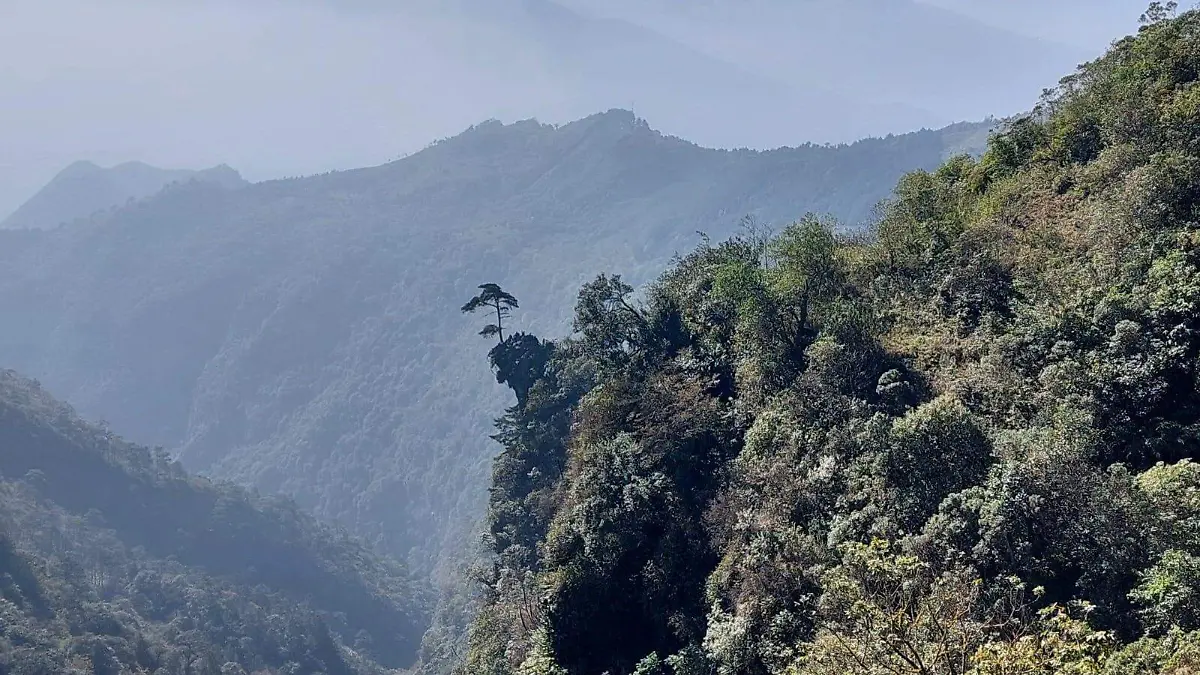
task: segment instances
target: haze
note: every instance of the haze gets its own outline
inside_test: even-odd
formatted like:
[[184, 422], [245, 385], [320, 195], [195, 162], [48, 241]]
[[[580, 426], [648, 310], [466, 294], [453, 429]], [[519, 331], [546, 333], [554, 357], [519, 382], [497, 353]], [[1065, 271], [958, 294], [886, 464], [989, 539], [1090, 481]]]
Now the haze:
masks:
[[[227, 162], [253, 180], [383, 163], [486, 119], [566, 121], [612, 107], [632, 108], [659, 128], [705, 145], [762, 147], [836, 141], [1017, 112], [1033, 104], [1030, 95], [1135, 26], [1142, 0], [1064, 1], [1045, 11], [1044, 3], [971, 0], [883, 0], [723, 3], [518, 0], [390, 3], [359, 1], [161, 3], [138, 0], [7, 0], [0, 9], [0, 215], [7, 214], [66, 164], [83, 158], [106, 165], [135, 159], [171, 168], [198, 168]], [[1093, 20], [1086, 23], [1067, 20], [1082, 10]]]

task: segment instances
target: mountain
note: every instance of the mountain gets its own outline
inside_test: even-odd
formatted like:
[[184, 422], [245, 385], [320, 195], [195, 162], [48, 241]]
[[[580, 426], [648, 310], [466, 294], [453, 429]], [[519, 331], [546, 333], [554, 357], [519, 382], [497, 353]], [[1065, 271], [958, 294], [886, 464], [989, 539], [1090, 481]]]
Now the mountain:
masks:
[[[1041, 90], [1091, 52], [1076, 53], [906, 0], [831, 0], [669, 3], [583, 0], [404, 0], [314, 0], [170, 4], [119, 2], [99, 7], [89, 0], [7, 0], [0, 60], [13, 66], [0, 72], [0, 214], [9, 212], [69, 162], [84, 156], [106, 165], [133, 156], [161, 166], [205, 166], [226, 161], [253, 181], [379, 164], [418, 150], [430, 139], [454, 135], [479, 119], [569, 121], [609, 108], [630, 108], [665, 132], [712, 147], [764, 149], [807, 142], [844, 142], [1025, 110]], [[1035, 22], [1051, 13], [1034, 11]]]
[[981, 144], [991, 124], [968, 124], [840, 146], [808, 146], [763, 152], [710, 150], [658, 133], [626, 111], [612, 111], [558, 127], [533, 122], [485, 123], [402, 160], [374, 168], [256, 184], [231, 191], [213, 183], [181, 183], [84, 226], [0, 232], [0, 361], [37, 377], [87, 415], [140, 442], [168, 447], [192, 470], [293, 496], [301, 506], [350, 529], [426, 571], [438, 552], [468, 546], [468, 528], [482, 513], [492, 447], [486, 436], [504, 395], [486, 383], [488, 366], [466, 356], [486, 346], [457, 309], [483, 279], [501, 282], [523, 301], [517, 327], [564, 329], [576, 286], [597, 271], [621, 267], [633, 282], [653, 278], [677, 251], [692, 247], [698, 230], [724, 237], [748, 214], [765, 223], [784, 223], [809, 211], [833, 213], [850, 225], [864, 220], [905, 170], [938, 165], [951, 152]]
[[47, 228], [80, 219], [153, 195], [171, 183], [189, 181], [211, 182], [227, 187], [237, 187], [246, 184], [235, 170], [223, 165], [200, 171], [160, 169], [140, 162], [129, 162], [105, 169], [85, 160], [70, 165], [0, 223], [0, 229]]
[[915, 99], [902, 102], [881, 94], [877, 86], [862, 86], [830, 76], [799, 82], [783, 78], [758, 64], [705, 48], [712, 42], [665, 34], [653, 27], [619, 17], [591, 15], [550, 0], [521, 0], [516, 2], [466, 3], [461, 9], [465, 20], [482, 22], [519, 39], [526, 49], [535, 49], [546, 72], [558, 82], [556, 92], [591, 111], [630, 104], [640, 116], [660, 121], [667, 133], [715, 147], [771, 147], [803, 141], [842, 142], [893, 132], [947, 124], [955, 120], [982, 118], [991, 111], [972, 117], [937, 112]]
[[279, 499], [265, 499], [239, 488], [190, 476], [162, 452], [127, 443], [104, 428], [83, 422], [70, 408], [50, 397], [37, 383], [0, 370], [0, 613], [0, 669], [7, 673], [94, 672], [232, 673], [241, 672], [376, 673], [380, 666], [403, 667], [412, 663], [428, 609], [423, 589], [403, 569]]
[[[812, 215], [775, 233], [753, 228], [723, 240], [703, 240], [638, 292], [613, 269], [580, 285], [570, 332], [497, 332], [486, 359], [511, 402], [496, 425], [483, 592], [460, 673], [563, 675], [934, 675], [1066, 673], [1179, 675], [1200, 669], [1200, 97], [1200, 10], [1173, 19], [1156, 12], [1138, 34], [1078, 70], [1033, 113], [1007, 124], [980, 157], [960, 156], [901, 177], [868, 237], [843, 233], [830, 220]], [[480, 323], [502, 317], [509, 289], [485, 286], [466, 307], [495, 306]], [[452, 653], [429, 643], [423, 653]]]

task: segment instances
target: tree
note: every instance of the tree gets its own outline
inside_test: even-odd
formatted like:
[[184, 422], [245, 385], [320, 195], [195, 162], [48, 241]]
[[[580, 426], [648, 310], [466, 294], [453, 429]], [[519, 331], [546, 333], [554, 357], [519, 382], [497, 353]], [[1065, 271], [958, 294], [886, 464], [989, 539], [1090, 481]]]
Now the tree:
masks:
[[1178, 7], [1178, 3], [1173, 1], [1165, 2], [1157, 2], [1151, 2], [1145, 13], [1143, 13], [1139, 20], [1142, 25], [1153, 25], [1173, 18], [1176, 14]]
[[769, 224], [762, 222], [752, 215], [746, 215], [740, 222], [741, 236], [752, 248], [758, 256], [760, 265], [765, 269], [771, 267], [772, 257], [772, 252], [769, 245], [775, 237], [775, 228]]
[[519, 406], [524, 406], [531, 388], [544, 376], [555, 347], [554, 343], [541, 341], [536, 336], [518, 332], [494, 347], [489, 354], [489, 359], [496, 374], [497, 383], [506, 384], [515, 392]]
[[801, 330], [808, 325], [810, 310], [813, 306], [826, 302], [836, 295], [843, 282], [843, 275], [837, 255], [838, 244], [831, 221], [810, 215], [789, 227], [770, 244], [771, 254], [778, 265], [775, 275], [779, 291], [798, 308], [797, 321]]
[[[823, 574], [824, 592], [819, 603], [820, 628], [812, 641], [801, 648], [799, 657], [786, 675], [829, 675], [852, 672], [867, 675], [977, 675], [975, 660], [987, 647], [998, 653], [1011, 647], [1006, 642], [993, 643], [995, 635], [1024, 640], [1033, 604], [1024, 584], [1015, 578], [1006, 579], [1001, 593], [990, 600], [982, 595], [983, 583], [964, 569], [951, 569], [939, 575], [932, 565], [877, 538], [870, 544], [852, 543], [842, 545], [842, 563]], [[983, 672], [995, 675], [1043, 672], [1032, 668], [1023, 670], [994, 668]], [[1084, 642], [1061, 641], [1056, 646], [1085, 646]], [[1034, 588], [1032, 598], [1039, 598], [1042, 590]], [[1052, 671], [1082, 673], [1088, 670]]]
[[503, 320], [509, 317], [511, 309], [519, 308], [518, 299], [503, 290], [499, 285], [492, 283], [487, 283], [479, 286], [480, 293], [462, 306], [461, 311], [465, 313], [473, 313], [483, 308], [487, 308], [495, 312], [496, 320], [495, 324], [488, 324], [480, 331], [480, 335], [486, 337], [497, 336], [500, 344], [504, 343]]
[[645, 346], [653, 331], [644, 313], [629, 301], [634, 289], [622, 280], [620, 275], [601, 274], [594, 280], [584, 285], [578, 295], [573, 326], [585, 350], [600, 362], [610, 365], [624, 362], [632, 350]]

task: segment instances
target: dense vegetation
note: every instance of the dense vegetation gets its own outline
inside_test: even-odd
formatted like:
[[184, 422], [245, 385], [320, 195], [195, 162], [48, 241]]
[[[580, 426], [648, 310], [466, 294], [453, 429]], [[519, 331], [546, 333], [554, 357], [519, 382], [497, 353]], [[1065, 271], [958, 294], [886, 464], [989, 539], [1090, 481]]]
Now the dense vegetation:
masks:
[[189, 476], [163, 452], [127, 444], [104, 429], [86, 424], [35, 384], [0, 370], [0, 673], [27, 675], [75, 672], [102, 675], [135, 672], [207, 675], [253, 672], [355, 674], [411, 665], [427, 619], [428, 603], [421, 585], [410, 580], [406, 572], [284, 502], [257, 497], [241, 489]]
[[487, 365], [464, 356], [475, 343], [469, 322], [442, 311], [446, 304], [469, 294], [479, 273], [502, 278], [537, 309], [513, 326], [559, 330], [569, 316], [573, 290], [593, 271], [621, 262], [635, 282], [660, 273], [673, 251], [694, 245], [698, 228], [723, 236], [748, 212], [768, 223], [812, 210], [833, 212], [851, 223], [864, 218], [906, 169], [939, 165], [948, 153], [986, 138], [987, 125], [965, 125], [837, 147], [811, 146], [767, 152], [709, 150], [658, 134], [626, 112], [615, 111], [563, 126], [487, 123], [405, 159], [382, 167], [226, 189], [211, 183], [181, 184], [103, 217], [45, 232], [0, 231], [0, 363], [37, 378], [90, 419], [105, 420], [122, 436], [177, 452], [187, 469], [294, 496], [303, 509], [340, 523], [425, 572], [435, 554], [468, 541], [467, 530], [483, 513], [491, 452], [486, 436], [491, 418], [504, 408], [501, 395], [487, 384]]
[[982, 158], [954, 157], [939, 168], [905, 175], [868, 236], [841, 236], [826, 218], [809, 217], [775, 234], [758, 227], [680, 258], [639, 296], [618, 276], [601, 276], [580, 290], [571, 337], [551, 342], [520, 331], [498, 339], [489, 360], [516, 400], [495, 426], [502, 451], [493, 465], [484, 607], [473, 625], [464, 671], [473, 675], [625, 675], [1191, 673], [1200, 668], [1200, 181], [1200, 12], [1170, 18], [1168, 8], [1154, 6], [1141, 31], [1063, 81], [1035, 112], [996, 134]]

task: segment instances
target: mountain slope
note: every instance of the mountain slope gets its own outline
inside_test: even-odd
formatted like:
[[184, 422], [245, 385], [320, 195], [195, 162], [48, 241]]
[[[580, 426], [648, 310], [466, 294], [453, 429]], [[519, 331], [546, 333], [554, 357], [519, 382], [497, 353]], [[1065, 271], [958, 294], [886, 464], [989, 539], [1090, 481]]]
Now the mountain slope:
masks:
[[478, 345], [471, 323], [454, 312], [481, 278], [501, 281], [529, 308], [517, 321], [531, 327], [564, 327], [575, 286], [596, 271], [620, 266], [635, 282], [658, 274], [674, 252], [692, 246], [698, 229], [723, 237], [747, 214], [778, 224], [811, 210], [834, 213], [851, 223], [864, 219], [905, 170], [940, 163], [950, 148], [979, 141], [988, 125], [965, 125], [839, 147], [805, 147], [764, 152], [710, 150], [658, 134], [626, 112], [613, 111], [563, 126], [486, 123], [406, 159], [385, 166], [226, 190], [203, 183], [175, 186], [91, 225], [46, 232], [0, 232], [0, 361], [36, 376], [86, 414], [141, 442], [170, 447], [190, 469], [293, 495], [303, 507], [342, 523], [424, 569], [438, 551], [468, 545], [463, 527], [481, 514], [491, 448], [485, 436], [503, 396], [486, 384], [487, 366], [462, 356]]
[[1073, 74], [1034, 111], [993, 136], [982, 158], [955, 157], [936, 169], [904, 175], [868, 236], [843, 236], [825, 219], [808, 217], [771, 237], [754, 230], [718, 243], [704, 241], [638, 294], [619, 277], [602, 274], [580, 287], [570, 336], [550, 341], [528, 333], [499, 336], [486, 356], [513, 403], [497, 421], [488, 525], [489, 582], [461, 672], [518, 675], [979, 675], [1054, 673], [1179, 675], [1200, 669], [1200, 72], [1200, 10], [1173, 20], [1160, 17]]
[[0, 229], [48, 228], [79, 219], [150, 196], [172, 183], [192, 180], [217, 183], [227, 187], [237, 187], [245, 184], [236, 171], [224, 165], [201, 171], [160, 169], [138, 162], [131, 162], [104, 169], [90, 162], [80, 161], [71, 165], [56, 175], [51, 181], [0, 223]]
[[[137, 672], [152, 672], [158, 663], [172, 673], [200, 658], [211, 673], [229, 661], [249, 669], [285, 670], [294, 661], [302, 672], [370, 672], [372, 657], [391, 667], [410, 665], [424, 624], [427, 607], [422, 592], [399, 567], [278, 500], [264, 500], [238, 488], [191, 477], [161, 453], [124, 442], [105, 429], [89, 425], [30, 381], [0, 370], [0, 593], [5, 622], [0, 627], [0, 661], [9, 673], [40, 672], [32, 665], [68, 661], [88, 658], [99, 672], [117, 672], [100, 660]], [[338, 633], [363, 652], [361, 657], [343, 651], [333, 640]]]

